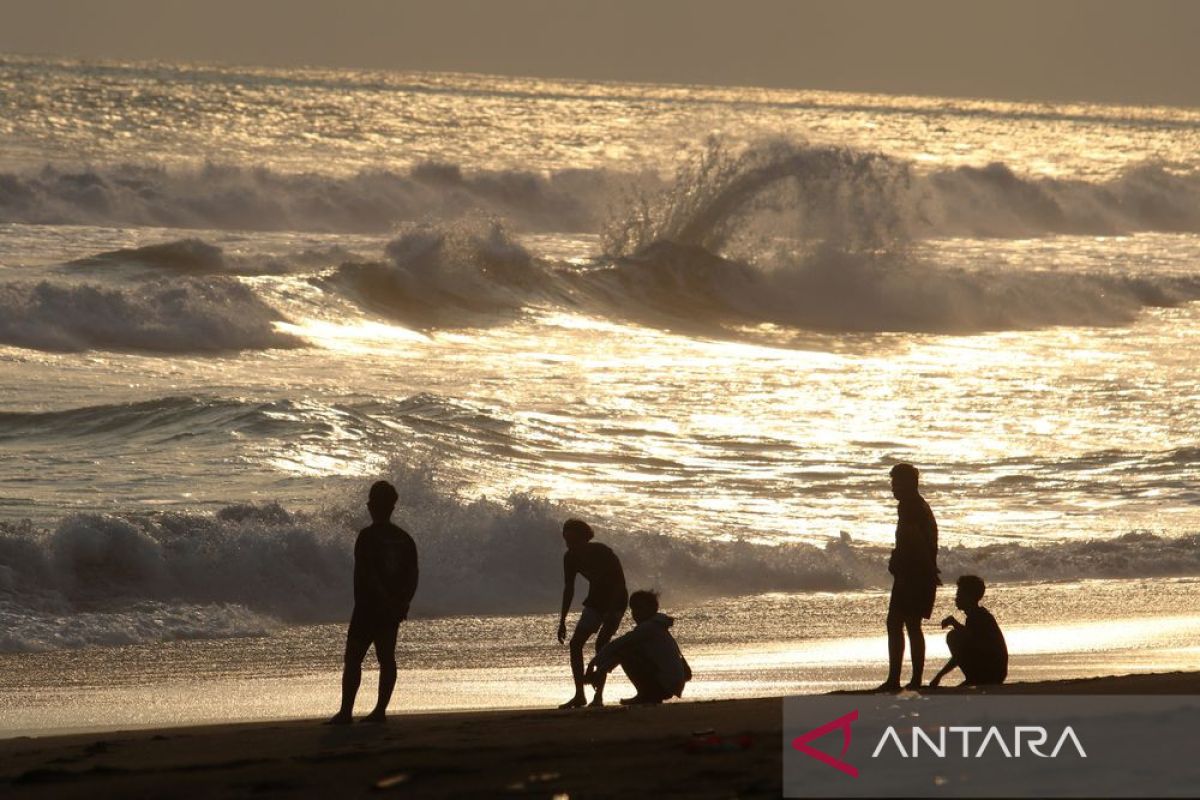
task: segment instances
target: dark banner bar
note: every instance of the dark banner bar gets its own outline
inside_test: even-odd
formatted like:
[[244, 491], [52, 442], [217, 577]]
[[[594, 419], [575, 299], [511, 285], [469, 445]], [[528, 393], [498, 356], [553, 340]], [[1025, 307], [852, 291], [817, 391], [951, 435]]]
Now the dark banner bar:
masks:
[[787, 797], [1195, 797], [1200, 795], [1200, 696], [926, 696], [906, 695], [858, 695], [786, 698], [784, 702], [784, 790]]

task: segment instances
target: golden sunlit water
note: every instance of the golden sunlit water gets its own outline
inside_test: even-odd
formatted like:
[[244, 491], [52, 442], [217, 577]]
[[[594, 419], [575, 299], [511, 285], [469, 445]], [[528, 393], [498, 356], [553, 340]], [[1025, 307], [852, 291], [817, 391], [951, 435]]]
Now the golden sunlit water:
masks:
[[[556, 81], [482, 76], [80, 62], [3, 55], [0, 70], [0, 643], [6, 709], [0, 732], [315, 714], [330, 706], [349, 603], [353, 533], [364, 524], [363, 491], [374, 478], [391, 478], [402, 494], [396, 520], [415, 536], [423, 565], [397, 701], [403, 709], [548, 705], [564, 699], [569, 679], [549, 621], [561, 592], [559, 525], [570, 514], [588, 519], [623, 558], [632, 588], [656, 587], [696, 668], [695, 697], [725, 697], [878, 683], [884, 658], [882, 619], [895, 514], [886, 472], [897, 461], [915, 462], [940, 525], [943, 579], [977, 572], [1010, 639], [1014, 679], [1191, 668], [1200, 664], [1195, 575], [1200, 574], [1200, 370], [1192, 346], [1200, 327], [1200, 113], [1193, 110]], [[58, 657], [79, 680], [55, 690], [36, 675]], [[933, 622], [954, 609], [943, 588]], [[165, 686], [172, 702], [147, 705]]]

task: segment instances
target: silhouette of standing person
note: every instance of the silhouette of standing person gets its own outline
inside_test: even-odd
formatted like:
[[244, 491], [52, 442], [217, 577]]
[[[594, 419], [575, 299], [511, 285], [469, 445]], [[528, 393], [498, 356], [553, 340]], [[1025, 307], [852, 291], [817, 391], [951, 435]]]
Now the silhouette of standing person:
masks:
[[368, 649], [373, 645], [380, 668], [377, 703], [373, 711], [361, 721], [382, 723], [386, 721], [386, 712], [397, 677], [395, 649], [400, 622], [407, 618], [411, 601], [417, 587], [419, 574], [416, 546], [411, 536], [389, 520], [399, 498], [396, 489], [387, 481], [378, 481], [370, 487], [367, 506], [373, 522], [358, 534], [354, 550], [354, 607], [346, 639], [340, 711], [326, 724], [346, 724], [351, 722], [355, 698], [361, 682], [361, 665]]
[[888, 637], [889, 669], [887, 680], [879, 687], [879, 691], [899, 691], [906, 630], [911, 645], [912, 678], [905, 688], [916, 689], [921, 687], [925, 653], [925, 643], [921, 625], [921, 619], [929, 619], [932, 613], [936, 588], [940, 583], [936, 561], [938, 541], [938, 526], [929, 505], [920, 494], [918, 486], [919, 473], [916, 467], [905, 462], [894, 466], [890, 472], [892, 492], [898, 503], [898, 520], [895, 543], [889, 563], [889, 572], [894, 576], [886, 623]]
[[[560, 620], [557, 637], [561, 644], [566, 638], [566, 618], [573, 599], [576, 575], [582, 575], [589, 582], [589, 592], [583, 602], [583, 609], [570, 640], [570, 660], [575, 686], [575, 695], [558, 708], [569, 709], [585, 706], [583, 648], [590, 637], [596, 635], [595, 645], [597, 653], [608, 643], [617, 630], [628, 605], [628, 595], [622, 565], [615, 553], [608, 546], [592, 541], [595, 533], [585, 521], [569, 518], [563, 525], [562, 534], [568, 549], [564, 555], [564, 584]], [[594, 683], [593, 706], [603, 706], [604, 675], [599, 675]]]

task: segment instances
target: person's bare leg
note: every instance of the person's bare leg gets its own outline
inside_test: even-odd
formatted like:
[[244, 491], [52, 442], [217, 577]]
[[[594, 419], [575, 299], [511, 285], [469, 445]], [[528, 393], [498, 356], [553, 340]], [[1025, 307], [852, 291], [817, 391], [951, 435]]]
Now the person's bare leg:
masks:
[[878, 687], [878, 691], [899, 691], [901, 687], [900, 682], [900, 675], [904, 653], [904, 620], [897, 612], [889, 611], [886, 623], [888, 639], [889, 670], [887, 680]]
[[344, 658], [341, 706], [339, 710], [326, 724], [346, 724], [352, 721], [352, 716], [355, 699], [361, 683], [361, 663], [371, 643], [348, 638]]
[[925, 641], [921, 625], [921, 619], [918, 615], [905, 620], [904, 624], [908, 634], [911, 648], [912, 678], [905, 688], [910, 689], [919, 689], [922, 684], [925, 655]]
[[659, 704], [669, 696], [661, 687], [658, 682], [655, 668], [652, 661], [643, 652], [635, 651], [626, 653], [621, 662], [621, 666], [635, 691], [635, 696], [628, 698], [624, 698], [619, 701], [621, 705]]
[[[619, 617], [613, 625], [606, 621], [599, 631], [596, 638], [595, 647], [597, 654], [609, 642], [615, 633], [620, 622]], [[590, 705], [594, 707], [600, 707], [604, 706], [603, 693], [606, 680], [606, 675], [600, 674], [593, 683], [594, 691], [593, 699]]]
[[380, 668], [377, 702], [376, 706], [363, 722], [386, 722], [386, 712], [397, 678], [397, 666], [395, 658], [395, 647], [396, 637], [388, 633], [376, 639], [375, 644], [376, 657]]
[[587, 632], [581, 632], [578, 626], [569, 643], [570, 660], [575, 687], [575, 694], [571, 699], [559, 706], [560, 709], [580, 708], [586, 704], [586, 699], [583, 688], [584, 665], [583, 660], [583, 648], [588, 637]]

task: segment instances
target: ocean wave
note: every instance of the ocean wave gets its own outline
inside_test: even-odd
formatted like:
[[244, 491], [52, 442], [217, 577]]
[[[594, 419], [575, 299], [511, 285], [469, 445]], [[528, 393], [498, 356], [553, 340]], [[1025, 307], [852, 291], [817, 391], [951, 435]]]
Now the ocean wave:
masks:
[[453, 225], [418, 225], [389, 242], [385, 248], [386, 262], [345, 262], [332, 273], [317, 280], [319, 284], [349, 296], [365, 308], [418, 327], [466, 327], [515, 312], [552, 293], [553, 279], [549, 270], [495, 221], [472, 219]]
[[238, 606], [224, 605], [191, 605], [146, 601], [134, 603], [122, 610], [103, 612], [72, 611], [65, 614], [32, 610], [6, 600], [0, 600], [0, 653], [31, 652], [89, 647], [107, 647], [195, 639], [219, 639], [266, 635], [280, 626], [277, 621]]
[[[1052, 234], [1112, 235], [1148, 231], [1200, 233], [1200, 172], [1195, 164], [1139, 163], [1106, 180], [1020, 174], [1003, 162], [927, 169], [907, 160], [865, 150], [807, 144], [802, 141], [770, 141], [735, 152], [715, 141], [665, 183], [652, 164], [639, 172], [595, 168], [562, 170], [548, 174], [507, 170], [470, 172], [455, 164], [426, 161], [406, 171], [366, 171], [347, 176], [280, 173], [265, 167], [211, 164], [191, 170], [129, 164], [71, 169], [49, 164], [38, 170], [0, 173], [0, 222], [241, 230], [294, 230], [337, 233], [387, 233], [399, 224], [493, 215], [520, 231], [605, 232], [611, 246], [634, 233], [621, 227], [649, 222], [639, 237], [641, 245], [663, 238], [714, 249], [714, 237], [736, 235], [745, 218], [730, 212], [753, 207], [759, 214], [774, 204], [795, 224], [840, 225], [846, 233], [870, 233], [889, 215], [914, 238], [955, 236], [1024, 237]], [[627, 255], [634, 250], [627, 244], [609, 251]]]
[[[1160, 168], [1144, 167], [1117, 182], [1143, 194], [1146, 183], [1180, 187], [1173, 204], [1134, 202], [1111, 186], [1098, 193], [1082, 218], [1065, 213], [1043, 184], [1022, 181], [1001, 168], [920, 176], [906, 163], [875, 153], [773, 141], [736, 153], [716, 141], [681, 167], [671, 189], [630, 202], [632, 211], [609, 220], [601, 237], [611, 263], [587, 272], [580, 282], [610, 307], [640, 309], [642, 317], [666, 314], [687, 327], [708, 321], [753, 326], [765, 323], [832, 332], [918, 332], [967, 333], [1064, 325], [1126, 325], [1145, 307], [1168, 307], [1200, 298], [1200, 281], [1193, 277], [1133, 276], [1014, 268], [970, 269], [935, 262], [917, 245], [919, 236], [967, 228], [974, 234], [994, 234], [1004, 217], [991, 208], [973, 223], [967, 218], [982, 204], [953, 196], [953, 192], [994, 190], [1008, 199], [1012, 235], [1026, 235], [1037, 218], [1043, 232], [1060, 229], [1096, 231], [1099, 204], [1109, 203], [1131, 226], [1157, 214], [1155, 224], [1179, 227], [1189, 207], [1200, 217], [1200, 180], [1167, 176]], [[930, 211], [932, 189], [939, 190], [940, 221]], [[1059, 181], [1055, 191], [1082, 191], [1077, 185]]]
[[880, 154], [843, 147], [815, 146], [783, 140], [768, 141], [739, 151], [731, 150], [722, 140], [713, 138], [701, 152], [680, 164], [672, 184], [658, 193], [635, 193], [627, 199], [624, 209], [608, 219], [600, 232], [606, 255], [627, 258], [661, 242], [698, 247], [715, 254], [730, 255], [730, 248], [745, 240], [757, 241], [765, 236], [836, 240], [840, 247], [866, 249], [894, 245], [909, 232], [905, 215], [914, 175], [910, 164]]
[[210, 397], [176, 396], [127, 403], [107, 404], [38, 412], [0, 412], [0, 442], [31, 442], [45, 439], [62, 440], [78, 443], [84, 440], [113, 439], [124, 443], [141, 439], [162, 441], [183, 436], [219, 435], [224, 438], [233, 433], [256, 437], [280, 437], [307, 435], [329, 435], [338, 430], [354, 430], [370, 425], [366, 416], [348, 408], [295, 402], [290, 400], [256, 401]]
[[97, 349], [167, 353], [218, 352], [302, 346], [301, 339], [278, 332], [273, 324], [283, 318], [248, 287], [231, 278], [215, 277], [206, 279], [184, 278], [168, 281], [153, 281], [130, 287], [107, 287], [90, 284], [61, 284], [44, 281], [0, 283], [0, 342], [33, 349], [70, 352]]
[[1162, 163], [1150, 162], [1131, 166], [1113, 179], [1098, 183], [1068, 178], [1018, 176], [1004, 163], [992, 163], [981, 167], [965, 166], [933, 173], [924, 179], [917, 200], [917, 218], [913, 231], [920, 235], [953, 236], [981, 236], [1017, 238], [1047, 234], [1114, 235], [1146, 231], [1200, 233], [1200, 173], [1193, 168], [1181, 170]]
[[932, 237], [1026, 237], [1050, 234], [1111, 235], [1144, 231], [1200, 232], [1200, 170], [1195, 165], [1137, 164], [1106, 181], [1019, 175], [1004, 163], [921, 171], [914, 163], [880, 153], [787, 140], [771, 140], [733, 151], [723, 140], [714, 139], [680, 166], [670, 186], [633, 193], [601, 229], [607, 254], [627, 257], [658, 241], [701, 247], [724, 256], [742, 240], [758, 246], [763, 238], [776, 237], [826, 241], [860, 249], [894, 248], [907, 241]]
[[906, 252], [848, 251], [827, 245], [785, 260], [755, 264], [719, 257], [699, 247], [660, 241], [602, 268], [587, 271], [576, 280], [583, 294], [615, 312], [645, 321], [666, 317], [673, 327], [759, 326], [763, 323], [810, 331], [871, 333], [896, 331], [962, 334], [1056, 326], [1110, 326], [1130, 323], [1146, 307], [1171, 307], [1200, 298], [1200, 278], [1180, 276], [1125, 276], [1004, 268], [989, 271], [948, 267]]
[[125, 403], [104, 404], [44, 411], [0, 412], [0, 444], [54, 441], [95, 448], [108, 442], [123, 447], [133, 442], [149, 445], [167, 443], [186, 437], [195, 442], [209, 436], [226, 443], [231, 434], [256, 440], [269, 439], [293, 441], [347, 439], [385, 443], [393, 439], [398, 425], [418, 436], [428, 435], [438, 440], [450, 435], [461, 444], [502, 445], [512, 442], [511, 421], [465, 402], [423, 392], [404, 399], [373, 400], [358, 404], [329, 404], [284, 398], [259, 400], [206, 396], [172, 396]]
[[[745, 260], [718, 255], [699, 246], [659, 239], [632, 254], [585, 264], [558, 264], [537, 258], [495, 221], [467, 220], [452, 224], [414, 226], [387, 244], [381, 261], [346, 261], [306, 280], [359, 306], [362, 310], [417, 329], [473, 328], [507, 323], [531, 308], [558, 308], [712, 336], [763, 336], [775, 342], [781, 332], [760, 327], [828, 333], [908, 332], [962, 334], [1059, 326], [1109, 326], [1130, 324], [1145, 308], [1172, 307], [1200, 299], [1200, 278], [1185, 275], [1094, 273], [998, 266], [954, 267], [907, 247], [869, 249], [826, 240], [804, 250], [771, 253]], [[275, 332], [272, 322], [283, 318], [246, 287], [229, 278], [211, 277], [152, 282], [133, 289], [44, 284], [0, 286], [0, 306], [15, 309], [0, 325], [0, 341], [51, 350], [108, 349], [204, 352], [299, 345], [299, 340]], [[174, 266], [175, 259], [207, 258], [211, 269], [250, 269], [197, 242], [171, 242], [154, 251], [168, 272], [193, 269]]]
[[187, 238], [132, 248], [124, 248], [98, 253], [68, 262], [67, 266], [77, 271], [128, 267], [188, 275], [273, 275], [284, 274], [307, 268], [325, 266], [353, 256], [351, 252], [338, 246], [310, 249], [284, 256], [249, 256], [228, 253], [221, 247], [196, 238]]
[[39, 224], [76, 224], [236, 230], [300, 230], [318, 232], [387, 233], [399, 222], [457, 218], [481, 213], [499, 215], [526, 230], [594, 231], [616, 187], [631, 177], [605, 170], [564, 170], [547, 175], [517, 171], [465, 172], [455, 164], [422, 163], [405, 172], [365, 171], [348, 177], [279, 173], [266, 168], [210, 164], [198, 170], [171, 170], [151, 165], [121, 165], [72, 169], [48, 165], [37, 171], [0, 173], [0, 221]]
[[[53, 530], [39, 530], [28, 524], [0, 526], [0, 617], [7, 623], [0, 650], [34, 649], [209, 635], [243, 635], [275, 624], [345, 621], [351, 608], [353, 531], [365, 523], [359, 497], [333, 502], [328, 510], [311, 514], [293, 513], [277, 505], [233, 505], [211, 515], [169, 513], [66, 516]], [[421, 560], [421, 582], [413, 612], [425, 616], [553, 612], [561, 592], [561, 521], [579, 512], [524, 493], [500, 499], [466, 498], [429, 468], [395, 467], [390, 472], [402, 498], [395, 519], [415, 537]], [[631, 586], [655, 586], [680, 601], [771, 592], [839, 591], [887, 586], [887, 547], [854, 543], [847, 534], [823, 546], [807, 544], [769, 545], [743, 541], [709, 541], [641, 531], [607, 529], [600, 523], [600, 538], [621, 554]], [[1104, 540], [943, 547], [939, 557], [945, 579], [973, 571], [999, 582], [1200, 575], [1200, 534], [1171, 539], [1141, 532]], [[152, 625], [147, 610], [165, 611], [164, 622]]]

